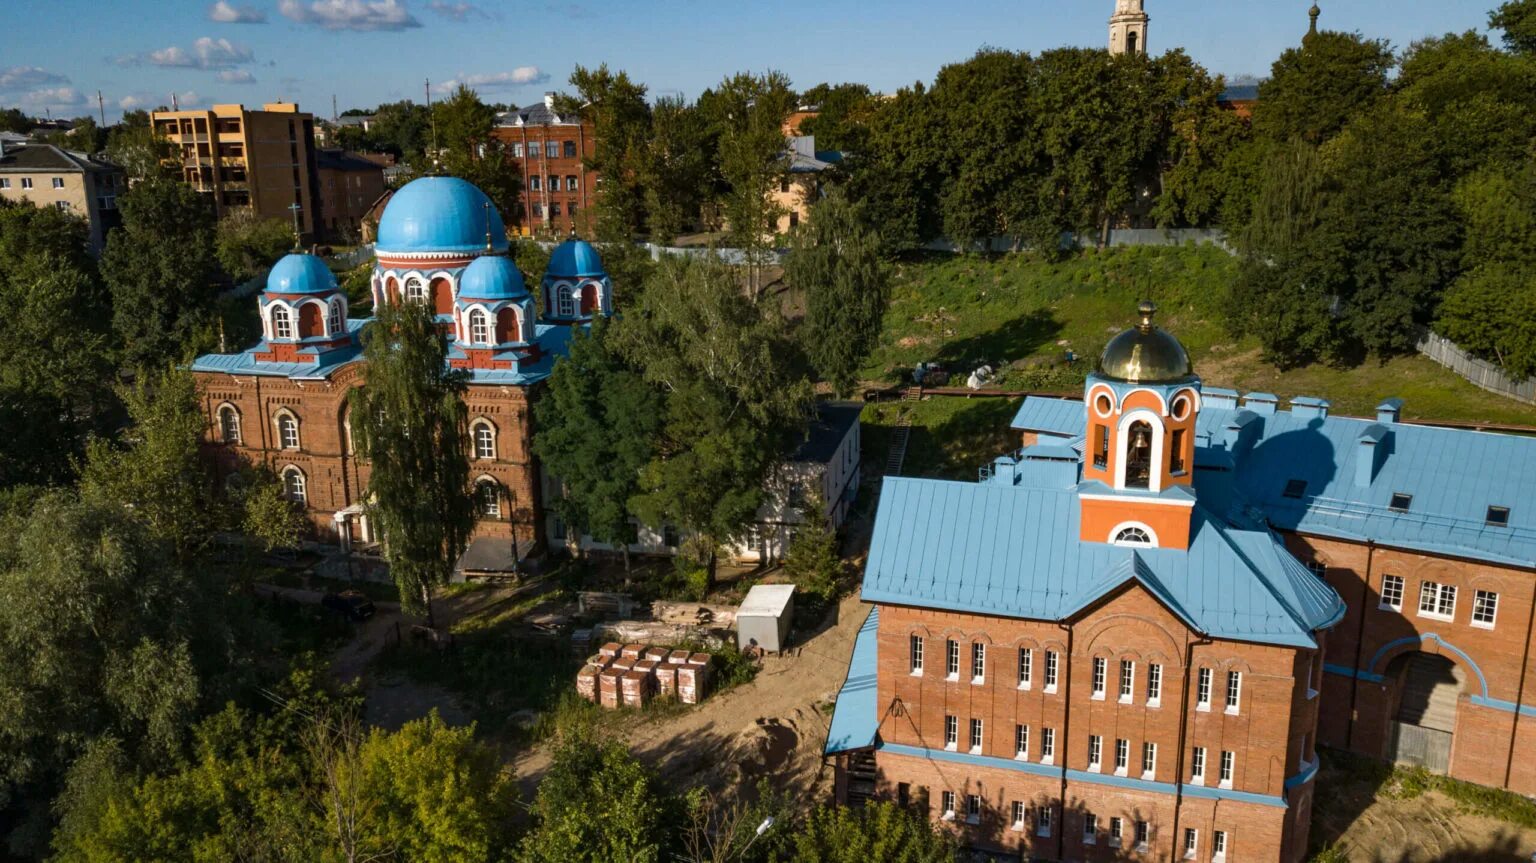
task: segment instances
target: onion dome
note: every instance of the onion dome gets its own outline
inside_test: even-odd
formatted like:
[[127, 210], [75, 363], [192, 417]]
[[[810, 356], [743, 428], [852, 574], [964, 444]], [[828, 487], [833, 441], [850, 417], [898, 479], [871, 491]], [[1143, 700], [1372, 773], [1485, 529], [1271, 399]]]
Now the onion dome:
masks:
[[328, 294], [339, 290], [335, 276], [320, 258], [309, 254], [293, 253], [285, 256], [272, 267], [267, 278], [266, 292], [276, 294]]
[[607, 275], [600, 256], [594, 247], [586, 241], [572, 238], [563, 242], [552, 251], [545, 277], [564, 278], [601, 278]]
[[1106, 378], [1135, 384], [1176, 382], [1184, 380], [1193, 374], [1187, 351], [1173, 335], [1153, 325], [1152, 320], [1156, 310], [1155, 304], [1143, 301], [1137, 309], [1143, 318], [1138, 326], [1120, 333], [1108, 343], [1099, 361], [1099, 371]]
[[388, 252], [413, 253], [474, 254], [488, 249], [505, 251], [508, 246], [504, 225], [495, 207], [481, 190], [463, 179], [452, 177], [423, 177], [406, 184], [391, 197], [380, 220], [377, 235], [377, 249]]
[[521, 273], [510, 259], [504, 256], [486, 255], [474, 259], [464, 270], [459, 280], [458, 299], [465, 300], [497, 301], [521, 299], [530, 296]]

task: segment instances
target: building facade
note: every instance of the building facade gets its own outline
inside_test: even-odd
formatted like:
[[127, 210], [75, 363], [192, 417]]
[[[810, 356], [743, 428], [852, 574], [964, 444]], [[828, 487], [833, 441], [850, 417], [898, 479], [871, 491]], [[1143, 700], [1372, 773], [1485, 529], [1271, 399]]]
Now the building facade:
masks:
[[[551, 267], [566, 259], [581, 259], [596, 288], [570, 301], [571, 286], [557, 277], [545, 293], [552, 303], [540, 311], [513, 262], [505, 256], [508, 240], [499, 214], [481, 190], [458, 178], [428, 177], [409, 183], [392, 197], [379, 225], [372, 303], [416, 302], [431, 305], [444, 332], [452, 335], [448, 363], [467, 372], [471, 482], [479, 514], [476, 539], [509, 540], [512, 556], [525, 556], [538, 540], [542, 518], [539, 472], [531, 447], [531, 408], [557, 357], [565, 354], [572, 329], [612, 312], [612, 295], [596, 251], [576, 239], [556, 248]], [[348, 395], [367, 378], [358, 337], [371, 319], [350, 317], [348, 303], [326, 265], [312, 255], [285, 256], [273, 269], [259, 301], [264, 338], [252, 348], [237, 354], [200, 356], [192, 365], [208, 421], [206, 443], [226, 474], [244, 463], [267, 464], [281, 477], [287, 496], [304, 507], [317, 537], [332, 537], [345, 546], [379, 541], [365, 511], [369, 466], [356, 457], [349, 426]]]
[[356, 153], [333, 149], [319, 149], [317, 163], [321, 221], [320, 234], [327, 239], [338, 242], [347, 239], [358, 242], [362, 235], [362, 224], [370, 209], [384, 192], [384, 164]]
[[318, 209], [320, 194], [313, 116], [291, 103], [265, 104], [260, 111], [247, 109], [241, 104], [216, 105], [206, 110], [155, 111], [150, 118], [155, 132], [177, 147], [184, 181], [211, 196], [220, 217], [234, 208], [247, 208], [259, 218], [279, 218], [292, 223], [296, 210], [300, 234], [313, 240], [322, 221]]
[[875, 607], [859, 634], [825, 749], [837, 761], [837, 794], [845, 802], [877, 795], [918, 809], [955, 830], [970, 848], [1042, 860], [1303, 860], [1317, 759], [1324, 652], [1346, 614], [1343, 599], [1288, 552], [1282, 538], [1240, 503], [1229, 482], [1230, 452], [1198, 436], [1209, 403], [1181, 345], [1154, 325], [1148, 303], [1140, 326], [1112, 339], [1076, 408], [1077, 434], [1039, 440], [983, 469], [978, 483], [892, 478], [884, 481], [862, 593]]
[[1116, 0], [1115, 10], [1109, 22], [1109, 50], [1111, 54], [1147, 54], [1147, 32], [1150, 19], [1144, 8], [1145, 0]]
[[118, 193], [126, 189], [126, 176], [117, 166], [84, 153], [66, 150], [46, 143], [0, 141], [0, 197], [12, 201], [26, 201], [41, 207], [51, 207], [79, 216], [88, 224], [88, 246], [91, 254], [98, 255], [104, 246], [107, 232], [121, 222], [116, 203]]
[[512, 224], [526, 234], [538, 231], [562, 235], [584, 224], [584, 214], [590, 213], [597, 190], [598, 177], [585, 164], [595, 153], [594, 127], [590, 121], [574, 115], [562, 115], [555, 110], [555, 93], [547, 93], [541, 102], [502, 114], [492, 134], [508, 147], [510, 157], [517, 160], [523, 185], [520, 213], [513, 214]]

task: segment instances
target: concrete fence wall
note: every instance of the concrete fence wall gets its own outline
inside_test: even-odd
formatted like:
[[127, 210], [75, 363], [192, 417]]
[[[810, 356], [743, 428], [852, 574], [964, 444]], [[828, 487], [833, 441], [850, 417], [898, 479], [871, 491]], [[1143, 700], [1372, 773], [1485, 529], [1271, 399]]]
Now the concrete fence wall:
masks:
[[1472, 356], [1447, 339], [1428, 330], [1415, 346], [1419, 352], [1456, 373], [1480, 388], [1529, 404], [1536, 404], [1536, 378], [1514, 381], [1498, 366]]

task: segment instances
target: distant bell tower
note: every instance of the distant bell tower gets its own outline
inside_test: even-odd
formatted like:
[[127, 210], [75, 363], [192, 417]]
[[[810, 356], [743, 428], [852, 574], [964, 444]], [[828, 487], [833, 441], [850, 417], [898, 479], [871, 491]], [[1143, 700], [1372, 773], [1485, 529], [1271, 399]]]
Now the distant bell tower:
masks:
[[1116, 0], [1115, 11], [1109, 22], [1109, 50], [1112, 55], [1127, 54], [1145, 54], [1149, 17], [1144, 8], [1144, 0]]

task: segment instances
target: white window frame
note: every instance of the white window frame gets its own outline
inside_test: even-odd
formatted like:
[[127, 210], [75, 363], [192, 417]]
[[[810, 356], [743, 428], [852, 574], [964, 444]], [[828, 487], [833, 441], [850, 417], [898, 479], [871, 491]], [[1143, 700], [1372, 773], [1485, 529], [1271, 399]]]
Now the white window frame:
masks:
[[1157, 751], [1157, 743], [1150, 741], [1144, 741], [1142, 752], [1142, 778], [1146, 780], [1151, 780], [1155, 778], [1156, 771]]
[[65, 188], [65, 183], [63, 177], [54, 177], [52, 178], [51, 188], [56, 189], [61, 189]]
[[328, 304], [327, 324], [328, 336], [334, 336], [344, 331], [344, 323], [341, 309], [341, 305], [338, 300], [334, 300]]
[[406, 279], [404, 287], [404, 296], [406, 300], [411, 301], [427, 302], [430, 296], [427, 282], [418, 276], [411, 276]]
[[921, 677], [923, 673], [924, 645], [924, 637], [913, 633], [909, 638], [909, 664], [911, 676]]
[[1128, 704], [1132, 702], [1134, 690], [1135, 670], [1135, 660], [1121, 659], [1120, 664], [1119, 695], [1118, 702], [1124, 704]]
[[1191, 759], [1190, 780], [1191, 784], [1204, 786], [1207, 751], [1205, 747], [1193, 747], [1191, 751]]
[[1136, 820], [1133, 826], [1133, 839], [1136, 843], [1135, 847], [1138, 852], [1145, 852], [1149, 847], [1151, 831], [1149, 822], [1142, 820]]
[[286, 500], [303, 505], [307, 505], [307, 478], [301, 469], [296, 466], [290, 465], [282, 471], [283, 494]]
[[556, 290], [557, 315], [561, 317], [576, 317], [577, 307], [575, 297], [575, 287], [567, 285], [561, 285]]
[[1054, 763], [1055, 738], [1055, 729], [1051, 728], [1042, 728], [1041, 749], [1041, 764], [1050, 765]]
[[1149, 663], [1147, 671], [1147, 694], [1146, 707], [1156, 707], [1160, 706], [1162, 675], [1162, 666], [1158, 663]]
[[986, 645], [981, 642], [973, 642], [971, 650], [971, 681], [973, 685], [984, 684], [986, 667]]
[[1229, 715], [1237, 715], [1240, 709], [1242, 682], [1242, 672], [1235, 670], [1228, 670], [1224, 712]]
[[1385, 574], [1383, 578], [1380, 601], [1378, 607], [1384, 610], [1401, 612], [1405, 591], [1405, 580], [1403, 576], [1389, 574]]
[[1011, 829], [1017, 832], [1021, 832], [1026, 828], [1027, 808], [1023, 800], [1016, 800], [1012, 802], [1011, 808], [1012, 822]]
[[1478, 628], [1491, 629], [1495, 627], [1499, 595], [1496, 591], [1477, 589], [1474, 593], [1474, 602], [1471, 617], [1471, 626]]
[[1212, 836], [1212, 861], [1224, 861], [1226, 858], [1227, 844], [1227, 835], [1226, 831], [1220, 830], [1214, 830]]
[[1088, 743], [1088, 761], [1087, 770], [1090, 772], [1101, 772], [1102, 748], [1102, 736], [1098, 735], [1090, 735]]
[[1029, 647], [1021, 647], [1019, 651], [1018, 682], [1018, 688], [1024, 690], [1031, 690], [1032, 684], [1033, 650]]
[[1094, 845], [1097, 841], [1097, 817], [1095, 813], [1089, 812], [1084, 813], [1083, 832], [1083, 844], [1088, 845]]
[[1044, 692], [1049, 693], [1056, 693], [1059, 675], [1059, 654], [1055, 651], [1046, 650], [1045, 655], [1045, 681]]
[[1121, 847], [1123, 841], [1124, 827], [1123, 817], [1119, 816], [1112, 816], [1110, 820], [1109, 843], [1109, 847], [1113, 848], [1117, 848]]
[[969, 734], [968, 739], [970, 754], [981, 754], [983, 750], [984, 736], [984, 721], [980, 718], [972, 717], [969, 721]]
[[474, 458], [479, 459], [495, 459], [497, 446], [496, 433], [494, 428], [488, 421], [479, 420], [474, 423], [472, 429]]
[[28, 190], [33, 188], [33, 180], [29, 177], [23, 177], [21, 180], [21, 189]]
[[1195, 859], [1198, 852], [1198, 829], [1186, 827], [1183, 843], [1184, 847], [1183, 855], [1183, 859], [1190, 860]]
[[1128, 775], [1129, 756], [1129, 741], [1125, 738], [1117, 738], [1115, 742], [1115, 762], [1114, 773], [1118, 776], [1124, 776]]
[[472, 309], [469, 313], [469, 342], [472, 344], [489, 345], [493, 344], [490, 333], [491, 329], [486, 312], [480, 309]]
[[1024, 761], [1028, 761], [1030, 726], [1023, 724], [1016, 724], [1015, 745], [1015, 760]]
[[972, 825], [976, 825], [980, 823], [982, 806], [980, 794], [967, 794], [967, 808], [966, 823]]
[[1235, 752], [1230, 750], [1221, 750], [1218, 787], [1228, 789], [1232, 787], [1235, 773]]
[[1053, 811], [1050, 805], [1036, 807], [1036, 835], [1041, 838], [1050, 838], [1052, 834]]
[[1213, 669], [1203, 667], [1198, 670], [1197, 681], [1197, 692], [1196, 711], [1209, 711], [1211, 705], [1210, 700], [1213, 675]]
[[954, 821], [956, 814], [955, 810], [956, 800], [956, 794], [951, 790], [944, 790], [941, 794], [941, 802], [942, 812], [941, 819], [947, 821]]
[[276, 417], [279, 444], [281, 449], [290, 450], [297, 450], [302, 448], [302, 439], [298, 418], [286, 409], [278, 413]]
[[958, 716], [946, 714], [945, 717], [944, 735], [945, 733], [945, 743], [944, 747], [946, 751], [958, 751]]
[[[243, 441], [240, 411], [231, 404], [226, 403], [220, 406], [218, 411], [220, 442], [226, 444], [241, 445]], [[234, 431], [231, 437], [230, 431]], [[228, 420], [232, 419], [232, 423]]]
[[275, 304], [269, 314], [272, 325], [272, 337], [276, 339], [294, 339], [294, 329], [293, 316], [287, 305]]
[[483, 518], [501, 518], [500, 485], [492, 478], [482, 478], [476, 482], [476, 510], [478, 515]]
[[959, 678], [959, 642], [954, 639], [946, 639], [946, 680], [951, 681], [957, 681]]
[[[1422, 580], [1418, 608], [1418, 616], [1443, 621], [1454, 621], [1457, 592], [1457, 586], [1429, 580]], [[1426, 604], [1430, 605], [1427, 611]]]
[[1104, 700], [1106, 692], [1107, 661], [1104, 657], [1092, 657], [1091, 698], [1095, 700]]

